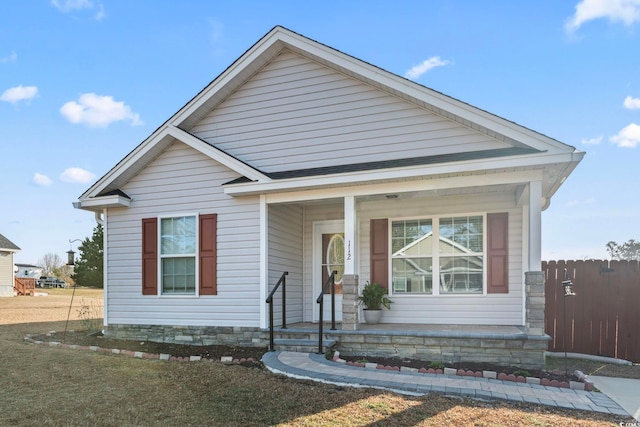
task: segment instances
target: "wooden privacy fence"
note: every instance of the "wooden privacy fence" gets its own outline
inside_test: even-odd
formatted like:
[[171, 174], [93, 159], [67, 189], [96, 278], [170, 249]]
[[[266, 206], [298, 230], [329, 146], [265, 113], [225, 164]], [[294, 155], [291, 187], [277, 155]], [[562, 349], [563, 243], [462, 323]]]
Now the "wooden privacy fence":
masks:
[[[545, 274], [545, 332], [553, 338], [549, 346], [549, 351], [565, 352], [564, 336], [566, 327], [566, 351], [571, 352], [620, 358], [640, 363], [640, 261], [621, 261], [589, 260], [587, 261], [543, 261], [543, 270]], [[562, 283], [565, 278], [565, 270], [573, 285], [574, 296], [565, 297]], [[564, 321], [565, 317], [566, 306], [566, 326]]]
[[35, 294], [36, 282], [36, 278], [23, 278], [15, 277], [14, 284], [14, 288], [18, 296], [19, 295], [27, 295], [34, 296]]

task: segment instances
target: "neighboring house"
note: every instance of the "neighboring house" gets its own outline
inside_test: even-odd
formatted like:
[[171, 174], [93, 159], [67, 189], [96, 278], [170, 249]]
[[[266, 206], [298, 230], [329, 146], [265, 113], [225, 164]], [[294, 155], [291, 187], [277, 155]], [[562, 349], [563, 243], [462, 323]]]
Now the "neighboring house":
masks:
[[[541, 214], [556, 191], [585, 154], [553, 139], [374, 66], [278, 26], [260, 40], [75, 201], [74, 207], [94, 212], [105, 232], [105, 333], [112, 336], [187, 342], [235, 342], [245, 345], [265, 343], [268, 314], [266, 296], [286, 270], [286, 324], [318, 322], [320, 312], [316, 301], [328, 271], [339, 271], [338, 318], [341, 330], [328, 333], [344, 352], [414, 355], [436, 359], [483, 359], [540, 366], [548, 337], [543, 332], [544, 303], [541, 264]], [[395, 333], [384, 336], [370, 325], [364, 325], [356, 296], [367, 280], [387, 286], [394, 304], [382, 319]], [[279, 291], [275, 320], [281, 321]]]
[[43, 274], [43, 268], [41, 267], [29, 264], [15, 264], [15, 276], [21, 278], [30, 278], [39, 279]]
[[0, 297], [14, 296], [14, 265], [13, 261], [14, 253], [20, 251], [20, 248], [0, 233]]

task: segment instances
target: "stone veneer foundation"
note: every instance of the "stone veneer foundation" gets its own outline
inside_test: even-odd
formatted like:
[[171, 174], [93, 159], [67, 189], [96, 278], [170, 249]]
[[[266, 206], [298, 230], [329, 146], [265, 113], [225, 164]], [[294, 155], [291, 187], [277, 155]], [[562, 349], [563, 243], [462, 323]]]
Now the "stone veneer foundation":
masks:
[[[528, 368], [542, 368], [545, 363], [544, 353], [547, 348], [548, 336], [529, 335], [522, 331], [510, 334], [472, 333], [459, 332], [390, 330], [361, 330], [353, 331], [337, 330], [333, 331], [325, 330], [324, 339], [337, 341], [336, 349], [344, 355], [410, 358], [427, 361], [439, 361], [447, 363], [464, 361], [473, 362], [484, 362]], [[268, 330], [243, 327], [215, 327], [136, 325], [108, 325], [105, 330], [105, 336], [119, 339], [140, 340], [180, 344], [202, 345], [268, 346]], [[309, 340], [316, 344], [318, 340], [317, 329], [291, 329], [275, 329], [275, 339], [285, 338], [303, 340]], [[276, 345], [276, 349], [288, 349], [281, 346]]]
[[352, 356], [361, 355], [366, 356], [410, 358], [427, 361], [438, 361], [447, 363], [460, 362], [484, 362], [502, 365], [518, 366], [524, 368], [542, 368], [545, 363], [545, 352], [550, 338], [546, 336], [530, 336], [523, 333], [509, 336], [474, 334], [453, 334], [449, 336], [436, 336], [428, 332], [380, 331], [357, 331], [360, 333], [348, 334], [327, 334], [329, 339], [335, 339], [338, 343], [337, 348], [342, 354]]
[[141, 325], [118, 324], [105, 326], [104, 335], [109, 338], [158, 342], [191, 345], [221, 345], [252, 346], [259, 347], [268, 345], [268, 331], [264, 331], [258, 328], [240, 327], [211, 327], [187, 326]]

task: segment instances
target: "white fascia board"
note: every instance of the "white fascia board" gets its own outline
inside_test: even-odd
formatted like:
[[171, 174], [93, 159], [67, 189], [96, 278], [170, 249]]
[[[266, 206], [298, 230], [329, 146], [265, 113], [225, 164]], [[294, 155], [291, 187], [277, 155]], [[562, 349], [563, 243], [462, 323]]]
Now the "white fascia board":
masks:
[[513, 139], [538, 150], [557, 152], [578, 151], [573, 147], [522, 126], [461, 101], [443, 94], [360, 60], [299, 35], [283, 30], [279, 38], [293, 47], [341, 67], [361, 76], [365, 79], [376, 82], [382, 86], [422, 101], [432, 106], [488, 129]]
[[322, 176], [284, 179], [261, 183], [247, 183], [228, 185], [224, 188], [225, 193], [233, 196], [262, 194], [282, 191], [301, 190], [307, 188], [357, 184], [381, 180], [393, 180], [434, 176], [455, 173], [462, 173], [479, 172], [500, 169], [542, 166], [550, 164], [577, 162], [572, 153], [559, 155], [555, 154], [542, 153], [538, 155], [512, 156], [504, 158], [455, 162], [437, 165], [421, 165], [399, 168], [393, 168], [376, 171], [363, 171]]
[[170, 119], [170, 123], [176, 126], [180, 126], [184, 122], [193, 114], [206, 104], [211, 97], [219, 90], [229, 84], [250, 64], [256, 60], [270, 48], [278, 39], [273, 40], [273, 36], [283, 29], [277, 27], [254, 45], [212, 82], [209, 86], [190, 101], [188, 105], [183, 108]]
[[106, 208], [123, 207], [130, 207], [131, 203], [131, 199], [118, 195], [112, 195], [108, 196], [105, 196], [82, 200], [73, 204], [74, 208], [93, 211], [101, 211]]
[[94, 197], [101, 192], [114, 181], [123, 173], [130, 168], [135, 166], [138, 162], [142, 161], [149, 152], [169, 136], [166, 127], [157, 130], [130, 153], [98, 181], [78, 198], [82, 201]]
[[352, 185], [341, 187], [294, 191], [270, 194], [266, 194], [266, 203], [270, 204], [275, 203], [298, 202], [327, 199], [352, 196], [356, 197], [363, 196], [421, 191], [429, 191], [460, 188], [489, 186], [496, 185], [525, 183], [542, 180], [543, 176], [543, 170], [530, 170], [467, 176], [443, 177], [431, 179], [381, 183], [375, 183], [364, 185]]
[[255, 169], [215, 148], [198, 138], [172, 125], [166, 124], [135, 149], [79, 198], [82, 203], [94, 197], [105, 189], [123, 173], [133, 167], [140, 162], [144, 162], [146, 156], [151, 150], [164, 142], [168, 142], [167, 138], [172, 138], [184, 143], [235, 171], [241, 175], [245, 176], [255, 181], [270, 181], [270, 179]]
[[216, 161], [226, 166], [232, 170], [254, 181], [271, 181], [271, 179], [250, 166], [227, 154], [213, 147], [204, 141], [172, 125], [167, 125], [167, 133], [177, 140], [186, 144]]

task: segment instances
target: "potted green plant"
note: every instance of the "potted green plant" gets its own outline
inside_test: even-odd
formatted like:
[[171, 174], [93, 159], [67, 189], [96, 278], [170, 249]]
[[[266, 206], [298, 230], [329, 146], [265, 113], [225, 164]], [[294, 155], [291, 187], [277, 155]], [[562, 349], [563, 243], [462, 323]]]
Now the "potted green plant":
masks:
[[359, 298], [360, 303], [364, 306], [364, 313], [365, 321], [369, 324], [375, 324], [379, 322], [382, 312], [382, 306], [390, 310], [392, 301], [387, 297], [386, 290], [377, 283], [366, 282]]

